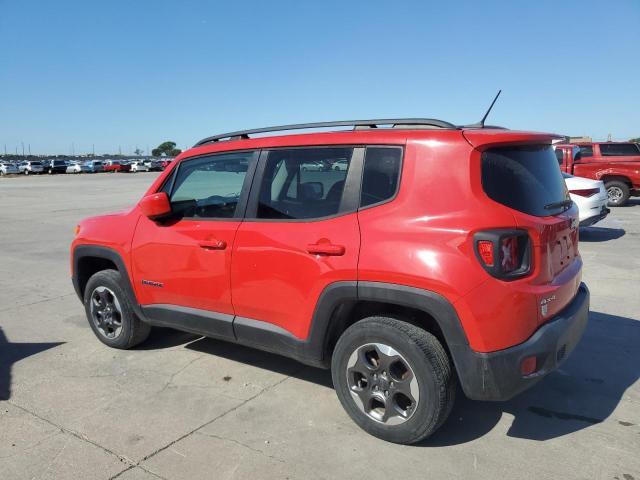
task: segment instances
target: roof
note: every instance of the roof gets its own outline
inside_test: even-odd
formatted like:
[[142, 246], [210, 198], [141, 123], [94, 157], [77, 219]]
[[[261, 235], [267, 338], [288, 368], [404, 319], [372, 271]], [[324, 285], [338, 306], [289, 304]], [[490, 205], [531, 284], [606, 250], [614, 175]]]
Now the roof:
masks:
[[351, 126], [356, 130], [371, 129], [376, 129], [383, 125], [388, 125], [392, 128], [408, 128], [419, 129], [423, 128], [436, 129], [457, 129], [462, 128], [450, 123], [442, 120], [426, 118], [402, 118], [398, 119], [377, 119], [355, 120], [320, 122], [297, 124], [292, 124], [268, 127], [237, 131], [214, 135], [203, 139], [196, 143], [195, 147], [214, 142], [234, 140], [249, 139], [249, 135], [265, 133], [291, 131]]

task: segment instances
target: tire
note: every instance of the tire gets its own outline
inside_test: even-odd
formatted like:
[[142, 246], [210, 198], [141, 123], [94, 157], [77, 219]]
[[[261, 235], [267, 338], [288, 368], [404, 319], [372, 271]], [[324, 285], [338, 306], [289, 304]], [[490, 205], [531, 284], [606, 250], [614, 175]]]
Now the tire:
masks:
[[[151, 327], [139, 319], [134, 312], [128, 296], [122, 287], [122, 278], [119, 271], [109, 269], [95, 273], [87, 283], [84, 294], [84, 304], [88, 322], [97, 338], [105, 344], [113, 348], [124, 349], [129, 349], [146, 340], [150, 333]], [[107, 305], [112, 304], [115, 308], [110, 311], [119, 311], [118, 315], [112, 314], [106, 314], [103, 318], [111, 319], [110, 324], [113, 330], [111, 337], [109, 333], [109, 329], [104, 323], [102, 328], [98, 325], [98, 321], [94, 315], [99, 308], [98, 301], [94, 302], [94, 298], [99, 298], [103, 294], [116, 300], [101, 302]]]
[[610, 181], [605, 183], [605, 187], [607, 191], [608, 199], [607, 205], [614, 207], [624, 206], [627, 202], [630, 196], [630, 191], [629, 186], [625, 183], [621, 181]]
[[[337, 395], [343, 407], [351, 418], [365, 431], [386, 441], [402, 444], [413, 444], [433, 434], [444, 422], [450, 413], [455, 400], [456, 385], [454, 372], [446, 352], [434, 335], [412, 324], [388, 317], [370, 317], [359, 321], [347, 329], [338, 340], [332, 358], [332, 378]], [[371, 408], [366, 413], [367, 396], [375, 400], [368, 402], [370, 407], [383, 404], [385, 413], [380, 414], [380, 409]], [[377, 367], [372, 364], [370, 356], [375, 357], [376, 351], [379, 356]], [[400, 392], [409, 388], [413, 399]], [[360, 399], [356, 392], [360, 391], [366, 400]], [[384, 419], [386, 412], [390, 412], [390, 418]], [[366, 375], [358, 373], [363, 367]], [[391, 355], [383, 355], [384, 350]], [[400, 363], [404, 368], [397, 368]], [[376, 371], [378, 378], [373, 378]]]
[[26, 169], [25, 168], [24, 173], [25, 175], [29, 175], [29, 171]]

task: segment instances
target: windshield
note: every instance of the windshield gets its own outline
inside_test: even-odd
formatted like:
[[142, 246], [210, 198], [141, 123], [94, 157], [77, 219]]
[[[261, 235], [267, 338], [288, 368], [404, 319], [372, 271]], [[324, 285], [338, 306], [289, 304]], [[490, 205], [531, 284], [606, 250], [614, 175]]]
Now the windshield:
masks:
[[524, 213], [539, 216], [555, 215], [567, 209], [570, 205], [568, 192], [557, 161], [553, 148], [547, 145], [539, 146], [503, 147], [490, 149], [482, 154], [482, 185], [488, 196], [497, 202]]

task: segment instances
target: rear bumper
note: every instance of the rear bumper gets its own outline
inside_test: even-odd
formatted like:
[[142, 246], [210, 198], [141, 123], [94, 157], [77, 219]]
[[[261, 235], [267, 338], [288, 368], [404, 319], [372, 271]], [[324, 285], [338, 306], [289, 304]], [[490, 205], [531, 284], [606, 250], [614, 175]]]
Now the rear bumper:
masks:
[[590, 226], [602, 220], [610, 213], [610, 209], [605, 206], [603, 206], [599, 214], [596, 215], [585, 219], [580, 222], [579, 226], [584, 227]]
[[[456, 346], [451, 349], [462, 387], [467, 397], [477, 400], [507, 400], [533, 385], [558, 367], [569, 355], [579, 342], [588, 322], [589, 303], [590, 297], [586, 284], [581, 284], [575, 297], [559, 314], [542, 326], [525, 342], [516, 346], [502, 350], [486, 353], [473, 351], [467, 346]], [[524, 377], [519, 370], [522, 359], [536, 355], [537, 363], [537, 372]]]

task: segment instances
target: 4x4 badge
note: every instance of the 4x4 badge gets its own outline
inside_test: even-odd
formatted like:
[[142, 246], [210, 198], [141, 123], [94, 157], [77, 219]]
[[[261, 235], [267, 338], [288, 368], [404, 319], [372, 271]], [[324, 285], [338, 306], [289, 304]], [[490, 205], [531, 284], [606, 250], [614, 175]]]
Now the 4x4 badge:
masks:
[[556, 295], [552, 295], [552, 296], [541, 300], [540, 302], [541, 314], [543, 317], [547, 315], [548, 309], [548, 304], [556, 299]]

